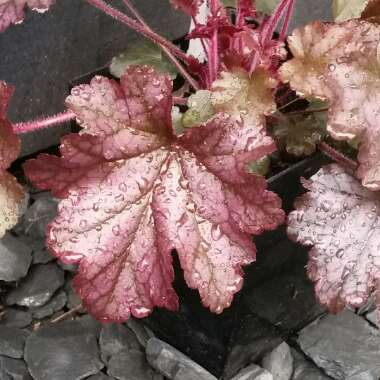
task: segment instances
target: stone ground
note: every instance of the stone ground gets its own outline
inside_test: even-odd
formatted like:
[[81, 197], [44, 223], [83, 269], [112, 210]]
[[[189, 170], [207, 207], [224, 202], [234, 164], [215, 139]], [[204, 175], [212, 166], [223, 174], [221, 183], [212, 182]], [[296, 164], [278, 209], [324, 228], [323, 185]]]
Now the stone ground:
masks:
[[[328, 380], [376, 380], [380, 378], [380, 336], [372, 301], [364, 309], [353, 311], [347, 310], [337, 316], [329, 315], [316, 303], [312, 285], [306, 277], [305, 267], [308, 251], [286, 239], [284, 227], [257, 240], [259, 256], [256, 263], [246, 269], [245, 285], [230, 309], [220, 316], [213, 315], [201, 306], [197, 293], [186, 288], [177, 276], [175, 287], [180, 296], [181, 304], [178, 314], [158, 309], [150, 317], [142, 320], [131, 319], [125, 324], [101, 325], [86, 314], [70, 285], [77, 267], [59, 263], [45, 250], [44, 233], [46, 225], [56, 214], [57, 201], [47, 192], [36, 192], [30, 189], [30, 198], [23, 216], [17, 226], [0, 241], [0, 380], [77, 380], [81, 379], [156, 380]], [[322, 157], [317, 157], [299, 164], [280, 181], [271, 181], [272, 189], [281, 186], [280, 195], [289, 200], [300, 192], [300, 188], [291, 184], [298, 183], [299, 175], [309, 175], [324, 162]], [[290, 207], [290, 200], [284, 207]]]

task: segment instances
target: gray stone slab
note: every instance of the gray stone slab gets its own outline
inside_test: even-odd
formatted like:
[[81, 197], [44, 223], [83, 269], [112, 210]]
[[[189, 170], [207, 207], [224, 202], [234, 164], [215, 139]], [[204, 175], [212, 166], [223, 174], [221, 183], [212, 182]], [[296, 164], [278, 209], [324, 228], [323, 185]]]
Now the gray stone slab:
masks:
[[99, 373], [95, 375], [89, 376], [91, 377], [86, 378], [86, 380], [114, 380], [114, 378], [113, 378], [109, 376], [108, 376], [102, 372]]
[[208, 380], [216, 380], [216, 378], [196, 363], [173, 347], [162, 341], [156, 338], [151, 338], [148, 342], [146, 350], [147, 357], [150, 365], [162, 374], [172, 380], [181, 380], [185, 378], [187, 379]]
[[296, 331], [309, 323], [325, 312], [318, 303], [315, 298], [313, 285], [307, 277], [303, 266], [299, 272], [276, 276], [261, 285], [255, 287], [248, 293], [244, 297], [244, 303], [251, 311], [275, 325], [281, 330], [286, 333]]
[[[80, 298], [75, 291], [72, 286], [71, 281], [66, 281], [64, 288], [67, 294], [67, 302], [66, 306], [70, 309], [77, 307], [82, 302]], [[81, 313], [85, 312], [84, 308], [83, 308], [78, 312]]]
[[310, 359], [308, 360], [304, 355], [293, 349], [292, 348], [293, 364], [294, 370], [291, 380], [327, 380], [331, 378], [322, 372]]
[[32, 316], [30, 312], [11, 308], [9, 308], [4, 311], [4, 314], [1, 320], [0, 319], [0, 324], [3, 325], [11, 327], [22, 328], [26, 327], [30, 325], [32, 321]]
[[369, 321], [374, 325], [378, 327], [379, 326], [377, 314], [379, 313], [375, 310], [370, 312], [366, 314], [365, 313], [365, 318]]
[[118, 380], [154, 380], [154, 372], [148, 363], [145, 356], [141, 351], [133, 349], [123, 350], [112, 356], [108, 363], [107, 373], [111, 376]]
[[48, 317], [52, 315], [56, 312], [60, 310], [66, 305], [67, 299], [66, 293], [62, 290], [61, 290], [51, 298], [49, 302], [48, 302], [44, 305], [38, 308], [31, 308], [30, 310], [32, 313], [34, 318], [38, 319], [42, 319], [46, 317]]
[[61, 323], [46, 325], [31, 334], [26, 341], [25, 352], [25, 359], [30, 372], [35, 380], [76, 380], [83, 379], [91, 375], [96, 374], [102, 369], [104, 365], [101, 361], [99, 355], [99, 350], [96, 337], [89, 329], [84, 328], [82, 323], [75, 321], [66, 321]]
[[4, 356], [0, 356], [0, 380], [33, 380], [29, 373], [26, 366], [25, 361], [21, 360], [10, 358]]
[[272, 375], [269, 371], [254, 364], [251, 364], [251, 365], [242, 370], [235, 376], [230, 380], [277, 380], [277, 378]]
[[148, 340], [154, 336], [153, 332], [147, 327], [142, 324], [142, 322], [132, 317], [126, 322], [126, 324], [134, 333], [136, 337], [140, 344], [144, 347], [146, 347]]
[[293, 372], [293, 359], [290, 348], [286, 342], [283, 342], [264, 357], [262, 361], [262, 367], [272, 374], [275, 380], [289, 380]]
[[298, 340], [299, 345], [305, 353], [309, 357], [330, 376], [338, 380], [377, 380], [380, 376], [380, 334], [378, 330], [374, 328], [363, 318], [348, 310], [336, 315], [329, 315], [311, 324], [303, 329], [300, 333]]
[[223, 379], [229, 379], [235, 375], [241, 370], [253, 363], [260, 361], [266, 354], [270, 352], [282, 342], [283, 340], [274, 327], [274, 326], [265, 320], [260, 318], [253, 314], [248, 314], [240, 317], [239, 322], [236, 326], [231, 339], [229, 350], [229, 354], [227, 358], [223, 374]]
[[17, 328], [5, 326], [0, 326], [0, 355], [7, 356], [13, 358], [20, 358], [23, 356], [24, 350], [25, 341], [27, 334], [26, 332]]
[[76, 322], [80, 324], [84, 330], [85, 330], [91, 335], [95, 335], [97, 339], [99, 339], [102, 326], [100, 323], [91, 316], [87, 314], [80, 317], [76, 318]]
[[102, 328], [99, 341], [101, 352], [102, 359], [106, 364], [112, 356], [115, 355], [124, 350], [134, 349], [138, 350], [142, 349], [134, 333], [127, 327], [123, 325], [119, 324], [105, 324]]
[[113, 378], [109, 376], [108, 376], [102, 372], [98, 372], [100, 373], [91, 376], [85, 379], [88, 380], [114, 380], [114, 378]]
[[37, 199], [27, 210], [23, 217], [22, 222], [24, 230], [24, 233], [36, 239], [44, 239], [46, 235], [46, 228], [48, 224], [52, 221], [57, 214], [57, 209], [58, 201], [52, 197], [51, 193], [45, 193], [45, 196]]
[[17, 288], [11, 291], [6, 298], [7, 304], [11, 305], [16, 304], [22, 306], [33, 307], [37, 307], [45, 305], [50, 300], [53, 295], [64, 283], [64, 278], [63, 271], [54, 263], [51, 263], [43, 265], [36, 265], [32, 267], [28, 275]]
[[26, 245], [21, 241], [8, 233], [0, 241], [0, 280], [7, 281], [16, 281], [25, 276], [28, 272], [32, 259], [31, 252], [32, 254], [32, 249]]
[[55, 260], [55, 258], [44, 245], [43, 247], [33, 250], [33, 264], [45, 264], [54, 260]]

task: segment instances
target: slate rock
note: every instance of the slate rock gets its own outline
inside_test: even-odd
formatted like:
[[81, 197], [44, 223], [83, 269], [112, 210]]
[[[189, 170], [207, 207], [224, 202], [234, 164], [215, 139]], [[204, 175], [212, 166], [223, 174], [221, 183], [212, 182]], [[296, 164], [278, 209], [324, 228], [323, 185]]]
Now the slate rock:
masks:
[[243, 369], [251, 364], [262, 360], [265, 355], [279, 345], [283, 340], [279, 335], [273, 325], [272, 325], [267, 321], [258, 317], [253, 314], [245, 314], [240, 319], [232, 335], [229, 350], [229, 352], [223, 374], [223, 379], [229, 379]]
[[36, 265], [32, 267], [28, 275], [20, 285], [9, 293], [6, 299], [6, 303], [10, 305], [16, 304], [22, 306], [33, 307], [37, 307], [45, 305], [50, 300], [53, 295], [64, 283], [64, 272], [54, 263], [50, 263], [45, 265]]
[[374, 328], [363, 318], [348, 310], [336, 315], [329, 315], [311, 324], [303, 329], [300, 333], [298, 342], [303, 351], [308, 356], [321, 368], [329, 375], [338, 380], [377, 380], [380, 376], [380, 332]]
[[33, 380], [29, 373], [26, 366], [25, 361], [21, 360], [10, 358], [4, 356], [0, 356], [0, 380]]
[[21, 241], [8, 233], [0, 240], [0, 280], [7, 281], [17, 281], [26, 275], [32, 261], [32, 255], [31, 257], [32, 249], [26, 245]]
[[16, 227], [16, 233], [18, 233], [17, 239], [21, 241], [32, 250], [32, 264], [44, 264], [54, 260], [56, 258], [48, 252], [46, 246], [45, 242], [45, 238], [38, 238], [26, 235], [25, 235], [23, 230], [18, 231], [19, 227]]
[[147, 343], [150, 338], [154, 337], [154, 333], [147, 327], [142, 324], [141, 322], [136, 319], [132, 317], [126, 321], [126, 326], [132, 330], [141, 346], [146, 347]]
[[175, 287], [181, 301], [178, 312], [173, 312], [163, 309], [156, 308], [152, 314], [141, 321], [150, 328], [158, 338], [166, 342], [180, 351], [218, 378], [221, 374], [224, 366], [228, 343], [230, 338], [232, 328], [234, 313], [232, 309], [227, 310], [221, 315], [216, 315], [203, 306], [199, 298], [199, 293], [189, 288], [183, 279], [183, 272], [180, 268], [179, 263], [175, 261], [174, 267], [177, 273]]
[[31, 308], [30, 311], [31, 311], [34, 318], [38, 319], [42, 319], [49, 316], [53, 315], [56, 312], [60, 310], [66, 305], [67, 299], [66, 293], [62, 290], [61, 290], [56, 294], [44, 305], [38, 308]]
[[0, 322], [1, 325], [12, 327], [22, 328], [26, 327], [30, 325], [32, 321], [32, 316], [30, 312], [11, 308], [9, 308], [4, 311], [4, 315]]
[[76, 273], [78, 268], [78, 265], [76, 264], [66, 264], [61, 261], [57, 261], [58, 265], [64, 270], [72, 273]]
[[317, 366], [296, 350], [292, 348], [293, 365], [294, 369], [293, 374], [291, 380], [327, 380], [332, 379], [322, 372]]
[[[67, 302], [66, 304], [67, 308], [72, 309], [78, 306], [82, 301], [78, 294], [76, 293], [71, 284], [71, 281], [66, 281], [64, 288], [66, 292], [67, 296]], [[84, 313], [86, 309], [82, 308], [77, 312], [80, 313]]]
[[303, 267], [301, 272], [296, 274], [287, 274], [280, 276], [276, 276], [262, 284], [252, 289], [249, 293], [244, 295], [244, 303], [252, 312], [274, 324], [282, 331], [286, 333], [298, 330], [314, 320], [319, 316], [325, 312], [315, 299], [313, 285], [306, 276], [306, 272]]
[[75, 321], [66, 321], [61, 323], [46, 325], [43, 326], [28, 337], [25, 348], [25, 359], [30, 372], [35, 380], [79, 380], [98, 373], [104, 366], [99, 357], [99, 350], [96, 337], [89, 329], [85, 328], [82, 323]]
[[147, 361], [145, 355], [141, 351], [134, 349], [126, 349], [112, 356], [108, 363], [108, 368], [107, 373], [112, 376], [116, 379], [121, 380], [153, 380], [154, 372], [150, 367]]
[[192, 379], [203, 380], [216, 380], [216, 378], [202, 367], [180, 352], [168, 344], [156, 338], [151, 338], [148, 342], [146, 350], [148, 361], [152, 367], [165, 376], [172, 380], [188, 380]]
[[375, 310], [376, 308], [376, 300], [374, 295], [371, 295], [365, 305], [364, 305], [357, 310], [357, 314], [362, 315], [369, 313]]
[[23, 356], [24, 350], [25, 341], [27, 334], [26, 332], [17, 328], [5, 326], [0, 326], [0, 355], [7, 356], [13, 358], [20, 358]]
[[378, 314], [376, 310], [370, 312], [365, 315], [365, 318], [369, 321], [374, 325], [378, 327], [378, 325], [377, 314]]
[[141, 347], [134, 333], [127, 327], [123, 325], [119, 324], [107, 324], [102, 327], [99, 343], [101, 351], [101, 355], [103, 362], [107, 363], [111, 356], [115, 355], [124, 350], [133, 349], [140, 350]]
[[57, 200], [52, 197], [50, 193], [45, 193], [46, 195], [35, 200], [35, 201], [28, 209], [23, 217], [23, 221], [22, 222], [25, 234], [38, 238], [44, 238], [47, 225], [50, 223], [57, 214], [57, 207], [58, 203]]
[[46, 264], [54, 260], [55, 260], [55, 258], [48, 250], [45, 246], [43, 247], [42, 247], [33, 251], [33, 264]]
[[251, 365], [242, 370], [235, 376], [230, 380], [277, 380], [269, 371], [254, 364], [251, 364]]
[[102, 372], [98, 372], [100, 373], [91, 376], [85, 379], [88, 380], [113, 380], [115, 379], [108, 376]]
[[262, 361], [262, 367], [270, 372], [275, 380], [290, 380], [293, 370], [293, 359], [290, 348], [286, 342], [283, 342], [277, 347], [265, 356]]
[[102, 325], [90, 315], [87, 314], [75, 319], [77, 323], [78, 322], [82, 327], [85, 330], [90, 334], [95, 335], [97, 339], [99, 339], [101, 330], [102, 329]]

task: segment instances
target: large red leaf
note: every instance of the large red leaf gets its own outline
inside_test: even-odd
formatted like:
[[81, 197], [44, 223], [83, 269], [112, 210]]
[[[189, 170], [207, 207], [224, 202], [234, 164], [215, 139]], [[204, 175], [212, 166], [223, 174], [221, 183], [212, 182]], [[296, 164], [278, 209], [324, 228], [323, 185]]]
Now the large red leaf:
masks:
[[380, 286], [380, 198], [378, 193], [371, 192], [365, 188], [354, 178], [339, 166], [335, 164], [324, 167], [309, 180], [304, 180], [303, 185], [310, 191], [297, 199], [294, 211], [290, 213], [288, 221], [288, 235], [297, 242], [312, 247], [309, 254], [308, 272], [311, 280], [315, 282], [316, 295], [321, 303], [334, 313], [341, 311], [345, 306], [358, 307], [366, 304], [371, 293], [375, 291], [379, 294]]
[[79, 273], [75, 280], [75, 286], [90, 312], [101, 320], [124, 321], [131, 315], [144, 318], [156, 306], [175, 310], [179, 301], [172, 287], [173, 275], [171, 250], [176, 249], [188, 286], [199, 290], [203, 303], [218, 314], [231, 303], [234, 295], [242, 286], [242, 266], [255, 260], [255, 247], [249, 235], [276, 228], [284, 219], [280, 198], [266, 190], [265, 179], [246, 174], [245, 167], [247, 163], [274, 151], [273, 141], [265, 136], [261, 129], [245, 128], [244, 124], [224, 114], [219, 114], [205, 125], [190, 130], [180, 137], [174, 136], [170, 119], [172, 103], [171, 82], [167, 76], [158, 74], [152, 69], [145, 66], [129, 68], [119, 83], [97, 76], [90, 83], [73, 89], [66, 103], [76, 114], [84, 129], [79, 135], [74, 134], [64, 137], [61, 148], [61, 158], [45, 155], [26, 163], [25, 170], [32, 182], [40, 188], [51, 189], [55, 195], [64, 198], [60, 203], [58, 216], [49, 227], [48, 244], [57, 257], [68, 263], [80, 263]]
[[24, 9], [26, 5], [31, 9], [36, 11], [42, 13], [48, 10], [50, 6], [54, 3], [54, 0], [2, 0], [0, 3], [0, 32], [2, 32], [6, 29], [12, 24], [17, 24], [22, 22], [24, 18]]
[[380, 114], [379, 110], [380, 94], [380, 26], [362, 20], [352, 20], [338, 24], [326, 24], [319, 22], [315, 22], [295, 31], [289, 39], [289, 45], [294, 57], [280, 68], [280, 75], [284, 81], [289, 81], [292, 88], [302, 95], [316, 97], [330, 101], [330, 108], [328, 114], [328, 130], [333, 137], [340, 140], [349, 140], [355, 137], [359, 138], [361, 142], [358, 159], [360, 164], [357, 175], [363, 180], [363, 185], [373, 190], [380, 190]]
[[17, 182], [15, 178], [9, 174], [6, 170], [17, 157], [20, 150], [20, 141], [17, 135], [14, 134], [12, 127], [8, 120], [6, 120], [6, 114], [10, 98], [14, 90], [13, 87], [9, 86], [4, 82], [0, 81], [0, 237], [2, 237], [6, 231], [8, 229], [14, 226], [18, 219], [19, 210], [20, 204], [24, 196], [22, 188]]

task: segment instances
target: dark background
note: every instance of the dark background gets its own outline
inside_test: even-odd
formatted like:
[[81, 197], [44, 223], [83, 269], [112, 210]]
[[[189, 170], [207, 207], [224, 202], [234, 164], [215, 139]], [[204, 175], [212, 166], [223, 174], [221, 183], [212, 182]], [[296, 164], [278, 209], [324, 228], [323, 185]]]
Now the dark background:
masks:
[[[11, 103], [9, 117], [14, 123], [45, 115], [50, 115], [64, 110], [63, 102], [68, 93], [68, 83], [73, 78], [93, 70], [109, 62], [113, 57], [139, 38], [134, 32], [93, 8], [83, 0], [56, 0], [56, 4], [44, 15], [29, 11], [23, 24], [10, 27], [7, 31], [0, 35], [0, 78], [16, 86], [16, 92]], [[154, 30], [171, 39], [184, 35], [188, 29], [189, 23], [185, 16], [173, 10], [168, 0], [134, 0], [135, 5]], [[330, 19], [331, 0], [297, 0], [292, 26], [301, 25], [313, 19]], [[31, 153], [58, 142], [60, 135], [67, 132], [68, 126], [30, 134], [23, 136], [23, 155]], [[111, 0], [110, 3], [122, 9], [123, 5], [120, 0]]]

